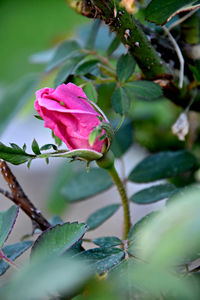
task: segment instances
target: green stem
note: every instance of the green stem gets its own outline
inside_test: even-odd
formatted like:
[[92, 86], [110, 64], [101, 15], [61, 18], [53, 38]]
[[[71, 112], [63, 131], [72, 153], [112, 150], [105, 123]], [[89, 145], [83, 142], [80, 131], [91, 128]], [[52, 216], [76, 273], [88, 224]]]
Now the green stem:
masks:
[[123, 208], [124, 218], [124, 236], [123, 234], [124, 239], [127, 239], [128, 234], [131, 226], [130, 215], [128, 200], [126, 192], [123, 184], [114, 166], [111, 169], [107, 170], [110, 175], [112, 178], [117, 188], [121, 198]]
[[120, 195], [123, 209], [124, 217], [124, 227], [123, 238], [126, 240], [128, 236], [129, 231], [131, 226], [130, 213], [129, 207], [129, 203], [125, 188], [115, 168], [114, 163], [114, 156], [110, 150], [109, 152], [104, 155], [104, 157], [99, 160], [96, 161], [99, 166], [100, 167], [106, 169], [107, 171], [110, 175], [117, 188]]

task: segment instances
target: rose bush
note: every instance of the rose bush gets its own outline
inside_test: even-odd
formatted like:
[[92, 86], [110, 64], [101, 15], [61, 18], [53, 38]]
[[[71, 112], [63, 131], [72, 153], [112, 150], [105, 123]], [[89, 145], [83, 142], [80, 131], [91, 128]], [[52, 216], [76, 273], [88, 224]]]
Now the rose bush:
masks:
[[98, 117], [101, 116], [87, 100], [87, 97], [81, 88], [71, 83], [67, 84], [62, 84], [55, 89], [51, 88], [45, 88], [41, 89], [36, 92], [36, 100], [34, 106], [44, 121], [44, 126], [53, 130], [54, 134], [64, 142], [70, 150], [81, 149], [89, 149], [101, 152], [104, 144], [108, 139], [100, 140], [98, 137], [92, 146], [89, 143], [89, 136], [93, 129], [98, 126], [101, 122]]

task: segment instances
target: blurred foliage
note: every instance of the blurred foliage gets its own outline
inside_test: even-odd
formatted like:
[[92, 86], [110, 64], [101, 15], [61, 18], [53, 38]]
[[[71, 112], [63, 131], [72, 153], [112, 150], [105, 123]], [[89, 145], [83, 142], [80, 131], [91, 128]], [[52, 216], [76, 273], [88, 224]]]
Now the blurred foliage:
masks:
[[67, 6], [64, 0], [57, 0], [55, 9], [55, 0], [30, 0], [28, 1], [24, 0], [12, 1], [0, 0], [0, 6], [1, 16], [0, 25], [3, 30], [0, 30], [0, 40], [4, 42], [1, 43], [1, 56], [3, 59], [1, 62], [0, 83], [7, 83], [12, 82], [28, 72], [42, 71], [42, 66], [34, 64], [30, 65], [29, 58], [34, 53], [53, 47], [59, 42], [67, 38], [72, 36], [74, 30], [77, 24], [83, 24], [87, 22], [86, 19], [78, 15], [71, 9]]
[[[137, 55], [127, 51], [122, 42], [130, 40], [130, 33], [128, 27], [123, 35], [123, 41], [97, 19], [88, 26], [86, 19], [77, 15], [66, 5], [65, 1], [20, 1], [11, 4], [5, 1], [0, 1], [2, 31], [0, 37], [4, 42], [1, 50], [3, 58], [0, 79], [2, 87], [2, 96], [0, 102], [1, 132], [15, 115], [22, 111], [27, 112], [32, 105], [33, 90], [44, 85], [55, 87], [63, 83], [73, 82], [83, 88], [89, 100], [97, 110], [96, 103], [108, 117], [113, 126], [115, 135], [111, 149], [120, 161], [133, 144], [137, 143], [146, 148], [150, 154], [135, 166], [123, 181], [137, 183], [157, 183], [130, 196], [130, 200], [139, 205], [144, 205], [167, 199], [167, 205], [162, 211], [151, 213], [132, 226], [126, 241], [114, 236], [107, 235], [91, 240], [87, 238], [87, 231], [94, 230], [109, 219], [121, 206], [117, 201], [93, 211], [84, 223], [65, 223], [56, 216], [50, 221], [51, 227], [42, 233], [37, 228], [34, 232], [39, 234], [31, 250], [31, 262], [9, 280], [5, 286], [0, 287], [0, 299], [3, 294], [3, 300], [20, 299], [40, 299], [49, 295], [57, 299], [92, 300], [111, 299], [199, 299], [199, 262], [194, 269], [193, 262], [200, 258], [199, 183], [200, 135], [198, 114], [190, 111], [190, 106], [199, 100], [199, 59], [188, 57], [184, 41], [180, 42], [182, 25], [172, 29], [172, 33], [182, 48], [185, 61], [184, 83], [179, 95], [180, 99], [190, 98], [189, 105], [184, 109], [174, 105], [163, 92], [162, 80], [145, 80], [145, 71], [137, 61]], [[70, 151], [62, 147], [62, 143], [54, 136], [55, 144], [39, 145], [36, 139], [33, 140], [31, 153], [14, 143], [9, 146], [0, 142], [0, 158], [15, 165], [26, 163], [29, 167], [34, 159], [45, 159], [48, 164], [51, 157], [60, 157], [73, 163], [60, 165], [56, 171], [56, 177], [49, 192], [48, 208], [52, 214], [62, 215], [69, 202], [83, 201], [111, 187], [113, 183], [105, 170], [96, 167], [93, 161], [102, 158], [103, 154], [85, 149], [77, 149]], [[150, 43], [160, 52], [163, 59], [172, 69], [176, 88], [179, 77], [179, 63], [175, 52], [161, 26], [145, 21], [144, 16], [156, 23], [162, 24], [177, 13], [177, 9], [181, 10], [181, 17], [187, 4], [190, 10], [199, 7], [199, 1], [183, 1], [166, 0], [167, 5], [162, 1], [154, 0], [150, 2], [141, 0], [134, 3], [134, 15], [141, 23]], [[0, 272], [1, 276], [10, 266], [17, 268], [13, 261], [31, 246], [32, 242], [28, 241], [12, 245], [4, 245], [14, 226], [18, 213], [18, 208], [14, 206], [4, 212], [0, 212]], [[171, 127], [178, 120], [181, 113], [185, 115], [185, 123], [180, 123], [178, 129], [184, 131], [184, 126], [190, 128], [185, 140], [181, 142], [177, 136], [179, 132], [172, 132]], [[84, 9], [84, 13], [87, 17], [89, 1], [82, 7], [80, 0], [67, 0], [69, 4], [77, 9]], [[92, 144], [98, 135], [98, 128], [94, 128], [90, 137]], [[133, 1], [116, 1], [115, 4], [125, 5], [133, 7]], [[84, 249], [84, 241], [93, 243], [91, 249]], [[176, 15], [167, 26], [172, 25], [179, 19]], [[74, 32], [75, 25], [85, 24], [81, 28]], [[2, 192], [12, 200], [12, 194]], [[136, 40], [134, 45], [136, 49], [140, 46]], [[101, 6], [106, 2], [94, 1]], [[95, 17], [103, 11], [96, 10]], [[103, 127], [105, 134], [109, 137], [107, 129]], [[26, 75], [34, 71], [38, 72], [34, 75]], [[166, 48], [170, 57], [165, 57]], [[11, 86], [3, 85], [15, 81]], [[73, 162], [79, 159], [85, 163]], [[114, 20], [109, 20], [108, 27]], [[32, 212], [39, 213], [32, 208]]]

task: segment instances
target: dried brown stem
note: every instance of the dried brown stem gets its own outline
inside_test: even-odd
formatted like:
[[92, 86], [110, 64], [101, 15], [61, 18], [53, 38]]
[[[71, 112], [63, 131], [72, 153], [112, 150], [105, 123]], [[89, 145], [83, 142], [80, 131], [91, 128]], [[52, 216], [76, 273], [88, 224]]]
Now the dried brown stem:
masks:
[[11, 193], [2, 189], [0, 189], [0, 193], [1, 193], [12, 201], [22, 209], [30, 219], [38, 224], [41, 229], [41, 230], [45, 230], [51, 226], [50, 224], [44, 217], [40, 212], [31, 202], [26, 195], [17, 180], [8, 166], [5, 161], [1, 160], [0, 161], [0, 170], [3, 177], [7, 183], [11, 191]]

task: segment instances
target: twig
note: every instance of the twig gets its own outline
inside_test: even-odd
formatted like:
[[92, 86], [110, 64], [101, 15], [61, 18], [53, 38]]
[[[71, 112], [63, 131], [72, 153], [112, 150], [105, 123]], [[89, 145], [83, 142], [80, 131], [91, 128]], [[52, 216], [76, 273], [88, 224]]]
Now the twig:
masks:
[[168, 27], [168, 30], [171, 31], [172, 29], [180, 24], [190, 17], [195, 13], [198, 11], [199, 7], [191, 11], [187, 14], [173, 23]]
[[200, 271], [200, 266], [196, 267], [188, 272], [192, 273], [195, 273]]
[[0, 189], [0, 193], [4, 195], [4, 196], [8, 198], [12, 201], [15, 202], [15, 200], [12, 194], [13, 193], [9, 193], [11, 192], [5, 190], [1, 188]]
[[176, 41], [167, 28], [168, 27], [163, 26], [163, 28], [165, 32], [168, 36], [175, 49], [176, 52], [180, 63], [179, 80], [179, 88], [182, 88], [183, 84], [184, 70], [184, 59], [181, 51]]
[[1, 173], [8, 185], [11, 191], [11, 194], [7, 191], [0, 189], [0, 193], [1, 193], [12, 201], [22, 209], [28, 216], [33, 221], [37, 223], [41, 229], [41, 230], [45, 230], [51, 226], [50, 224], [36, 208], [31, 202], [25, 194], [22, 188], [8, 166], [5, 161], [1, 160], [0, 161], [0, 169]]

